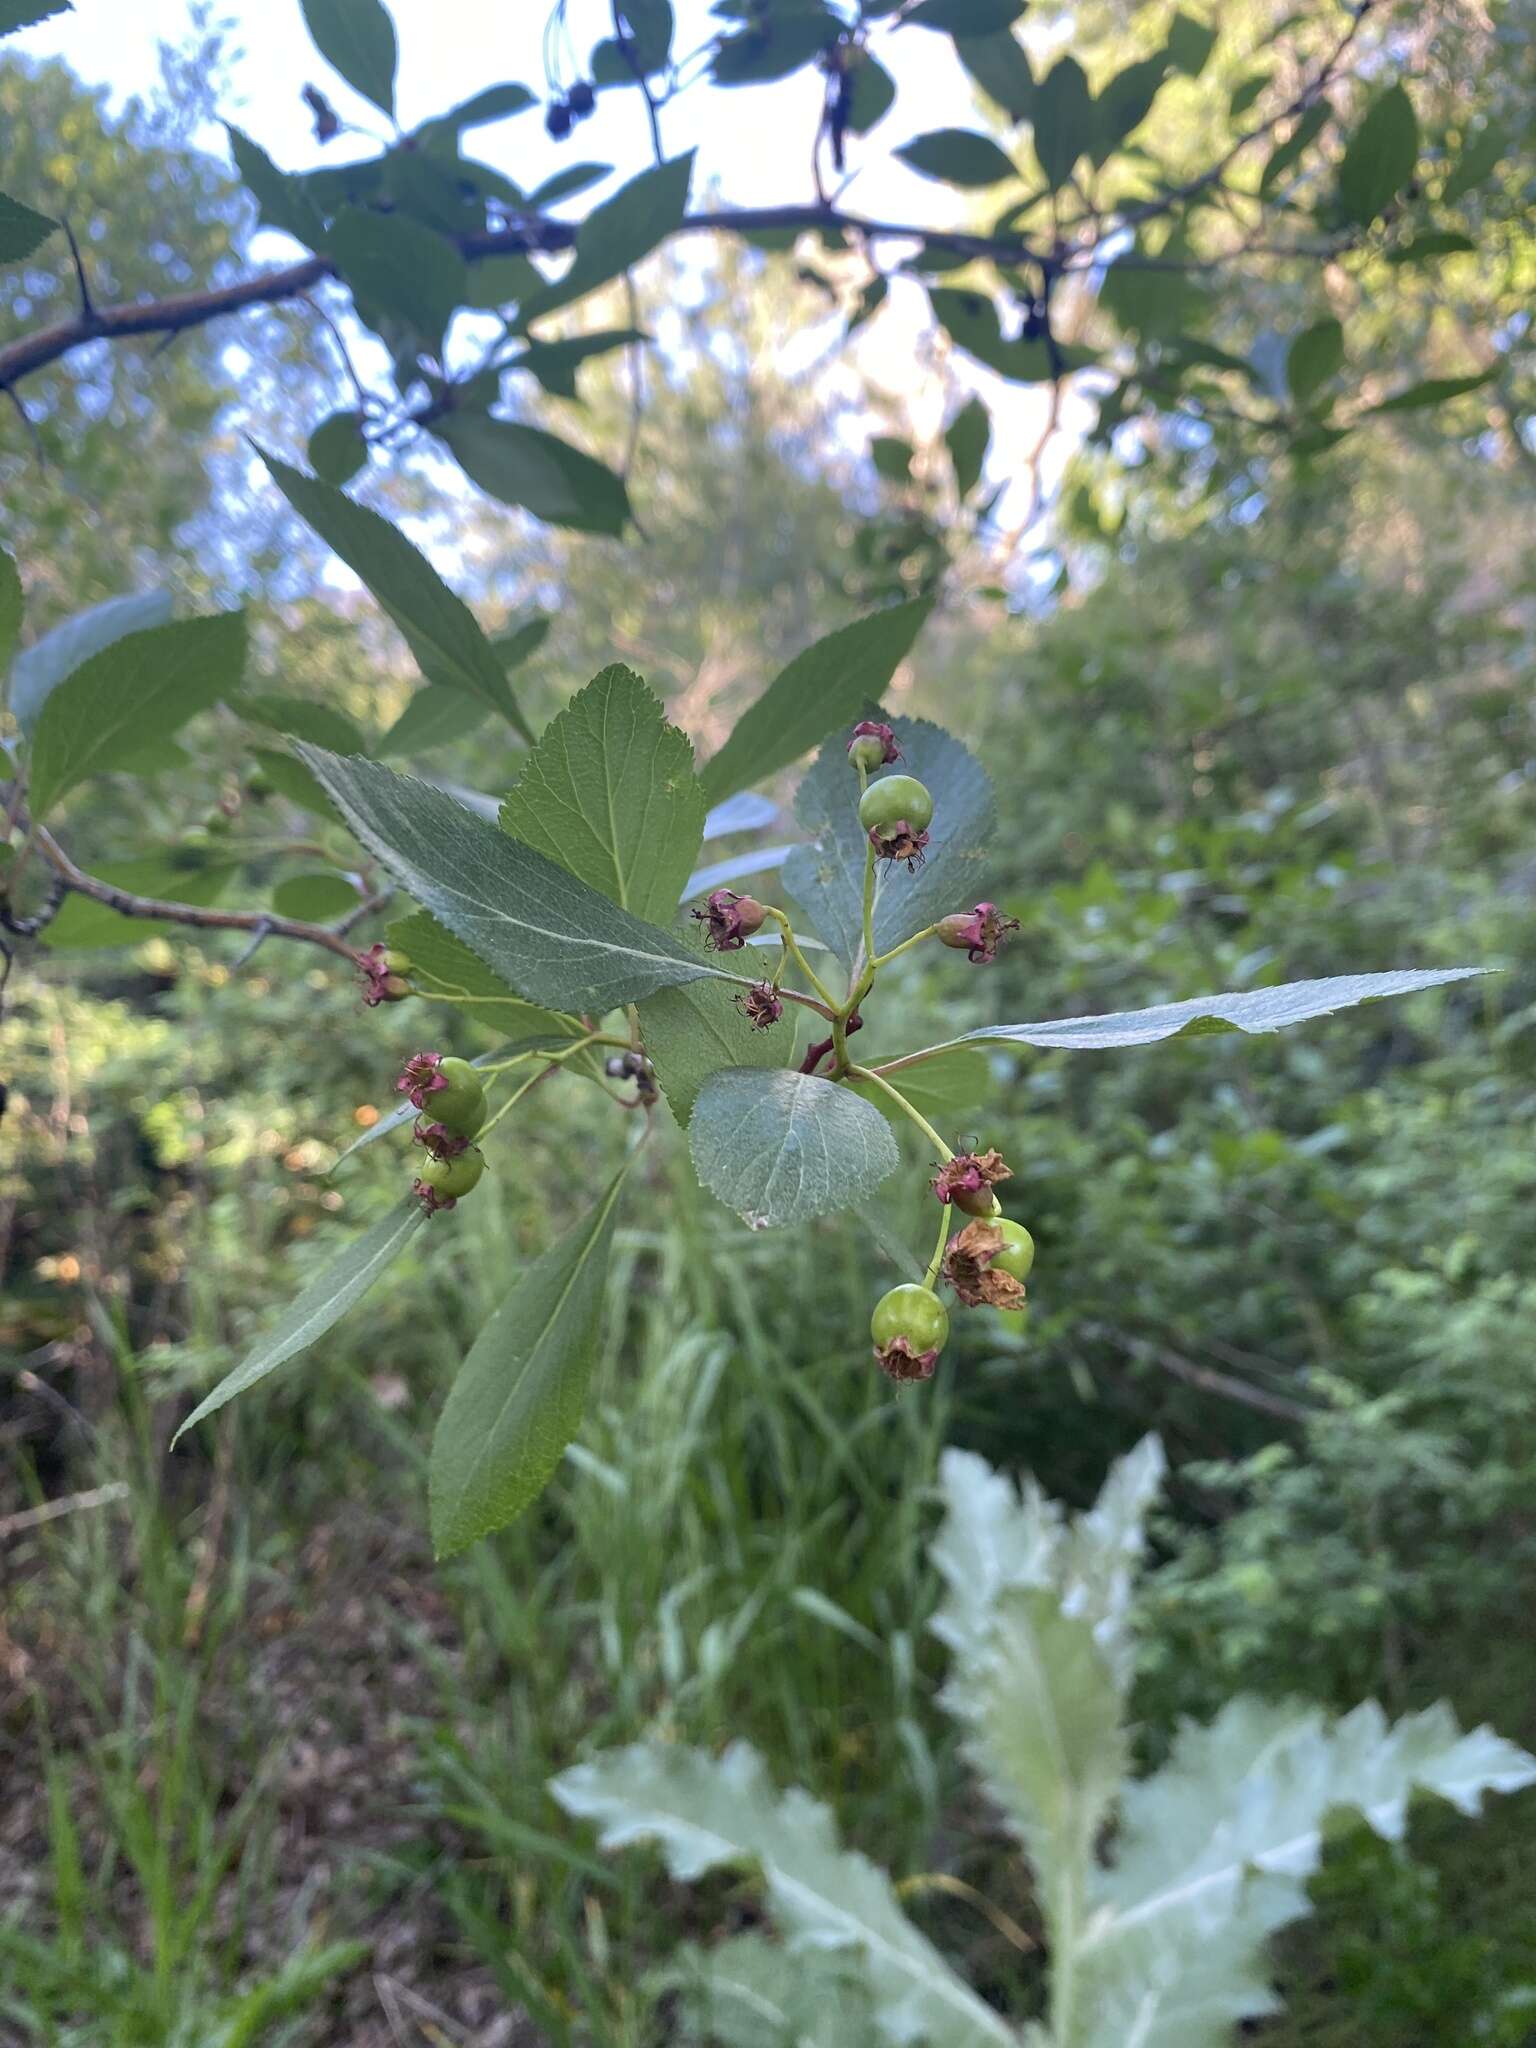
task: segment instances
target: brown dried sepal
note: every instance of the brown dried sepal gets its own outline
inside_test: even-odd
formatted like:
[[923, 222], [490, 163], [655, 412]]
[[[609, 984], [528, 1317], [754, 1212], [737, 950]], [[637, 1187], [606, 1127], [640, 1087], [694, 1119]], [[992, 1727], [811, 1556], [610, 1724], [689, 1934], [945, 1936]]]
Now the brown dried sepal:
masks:
[[992, 1213], [992, 1188], [1012, 1176], [1012, 1172], [998, 1151], [990, 1149], [984, 1153], [960, 1153], [948, 1160], [931, 1182], [935, 1195], [942, 1203], [951, 1203], [972, 1216], [986, 1217]]
[[987, 1305], [1006, 1310], [1021, 1310], [1026, 1304], [1026, 1286], [1008, 1273], [991, 1269], [991, 1261], [1004, 1247], [1003, 1231], [995, 1224], [979, 1218], [969, 1224], [948, 1242], [944, 1263], [945, 1274], [960, 1301], [967, 1306]]
[[907, 1338], [899, 1335], [884, 1346], [875, 1348], [875, 1361], [890, 1380], [900, 1383], [925, 1381], [933, 1377], [940, 1351], [937, 1346], [921, 1352], [914, 1350]]

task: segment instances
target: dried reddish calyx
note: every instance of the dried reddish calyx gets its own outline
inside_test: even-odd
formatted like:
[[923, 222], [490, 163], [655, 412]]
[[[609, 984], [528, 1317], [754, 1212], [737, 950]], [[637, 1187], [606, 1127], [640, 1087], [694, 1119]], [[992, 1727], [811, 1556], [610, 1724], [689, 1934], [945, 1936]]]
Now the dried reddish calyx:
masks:
[[847, 745], [848, 757], [855, 766], [870, 771], [877, 767], [894, 763], [902, 758], [901, 750], [896, 741], [893, 728], [887, 723], [863, 719], [854, 728]]
[[692, 916], [706, 925], [706, 945], [716, 951], [739, 950], [749, 937], [761, 928], [768, 914], [764, 906], [749, 896], [723, 888], [710, 893], [704, 907], [694, 909]]
[[999, 1183], [1012, 1177], [1010, 1168], [994, 1148], [983, 1153], [967, 1152], [954, 1155], [940, 1170], [932, 1182], [933, 1192], [942, 1203], [953, 1204], [972, 1216], [989, 1217], [995, 1205], [992, 1189]]
[[396, 1084], [418, 1111], [430, 1110], [430, 1118], [456, 1133], [472, 1136], [480, 1130], [486, 1108], [483, 1082], [473, 1066], [462, 1058], [433, 1052], [420, 1052], [409, 1057]]
[[417, 1052], [406, 1061], [396, 1085], [398, 1091], [406, 1094], [415, 1108], [424, 1110], [428, 1095], [446, 1090], [449, 1080], [442, 1072], [443, 1055], [435, 1052]]
[[901, 1382], [923, 1381], [931, 1377], [948, 1336], [949, 1318], [944, 1306], [928, 1288], [908, 1283], [889, 1290], [876, 1305], [870, 1323], [876, 1363], [889, 1378]]
[[1023, 1279], [1033, 1255], [1033, 1241], [1023, 1227], [1004, 1219], [976, 1219], [949, 1241], [944, 1260], [944, 1273], [962, 1303], [969, 1306], [987, 1305], [1007, 1310], [1023, 1309], [1027, 1301]]
[[908, 774], [883, 777], [869, 784], [858, 804], [858, 817], [878, 858], [891, 862], [904, 862], [912, 872], [921, 864], [929, 839], [928, 829], [935, 811], [932, 795], [924, 784]]
[[734, 1000], [754, 1029], [768, 1029], [782, 1017], [784, 1006], [782, 998], [771, 983], [764, 981], [738, 993]]
[[363, 986], [362, 1000], [369, 1007], [405, 999], [413, 992], [407, 977], [412, 963], [407, 955], [378, 943], [360, 953], [357, 960]]
[[966, 951], [970, 960], [977, 965], [994, 961], [999, 945], [1019, 927], [1019, 920], [1005, 916], [992, 902], [980, 902], [968, 913], [955, 913], [939, 921], [935, 933], [943, 944], [953, 949]]
[[413, 1140], [421, 1145], [434, 1159], [445, 1160], [456, 1158], [467, 1150], [472, 1142], [468, 1135], [453, 1132], [441, 1122], [417, 1120], [413, 1130]]

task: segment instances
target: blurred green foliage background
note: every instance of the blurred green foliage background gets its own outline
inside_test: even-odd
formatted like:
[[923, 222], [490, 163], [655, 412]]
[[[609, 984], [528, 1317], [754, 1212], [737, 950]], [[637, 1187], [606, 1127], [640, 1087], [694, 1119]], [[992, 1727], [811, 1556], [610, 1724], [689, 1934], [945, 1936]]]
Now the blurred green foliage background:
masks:
[[[1023, 930], [995, 969], [904, 960], [900, 1003], [913, 1028], [1121, 1007], [1291, 975], [1488, 960], [1500, 976], [1267, 1040], [1204, 1039], [1134, 1053], [1006, 1057], [965, 1129], [1015, 1164], [1006, 1205], [1040, 1240], [1029, 1331], [963, 1318], [934, 1385], [899, 1396], [870, 1369], [863, 1327], [887, 1267], [854, 1218], [753, 1238], [696, 1188], [675, 1140], [652, 1147], [609, 1280], [608, 1341], [594, 1412], [556, 1483], [524, 1522], [441, 1570], [425, 1544], [423, 1446], [466, 1333], [603, 1171], [619, 1135], [550, 1089], [535, 1139], [504, 1133], [484, 1192], [323, 1347], [168, 1457], [174, 1423], [337, 1243], [394, 1198], [400, 1160], [382, 1145], [329, 1172], [426, 1028], [410, 1007], [366, 1013], [339, 962], [177, 933], [37, 949], [0, 1022], [0, 1542], [0, 2039], [69, 2044], [455, 2041], [638, 2044], [669, 2038], [644, 1977], [679, 1941], [751, 1921], [748, 1887], [673, 1892], [636, 1858], [600, 1864], [542, 1789], [588, 1743], [742, 1733], [836, 1808], [977, 1985], [1029, 2011], [1038, 1963], [971, 1902], [974, 1886], [1028, 1932], [1034, 1912], [935, 1712], [929, 1488], [939, 1448], [960, 1441], [1082, 1502], [1114, 1453], [1155, 1427], [1175, 1467], [1147, 1597], [1140, 1736], [1149, 1757], [1236, 1687], [1407, 1709], [1439, 1696], [1528, 1744], [1535, 1735], [1536, 1435], [1533, 1376], [1536, 1047], [1536, 585], [1528, 392], [1516, 387], [1280, 465], [1171, 431], [1126, 463], [1091, 445], [1076, 456], [1050, 532], [1051, 595], [1005, 602], [985, 536], [965, 541], [899, 704], [957, 729], [989, 762], [1003, 816], [992, 893]], [[650, 377], [634, 487], [647, 530], [633, 549], [551, 535], [404, 471], [369, 488], [452, 546], [456, 580], [491, 625], [542, 609], [554, 625], [524, 674], [536, 723], [609, 658], [632, 662], [706, 743], [804, 641], [850, 616], [881, 559], [898, 564], [919, 486], [876, 476], [822, 382], [776, 376], [770, 346], [813, 286], [764, 259], [719, 255]], [[400, 649], [246, 476], [228, 424], [232, 384], [281, 445], [337, 401], [291, 311], [242, 330], [240, 363], [208, 333], [50, 373], [42, 468], [20, 435], [0, 448], [0, 534], [26, 564], [35, 624], [149, 578], [188, 594], [257, 589], [260, 683], [387, 724], [408, 694]], [[1509, 1801], [1472, 1831], [1420, 1816], [1403, 1850], [1342, 1834], [1315, 1887], [1318, 1914], [1278, 1957], [1290, 2009], [1260, 2039], [1369, 2048], [1536, 2040], [1536, 1865], [1525, 1802]], [[77, 225], [129, 195], [156, 233], [112, 220], [115, 293], [165, 288], [239, 258], [249, 210], [161, 103], [114, 118], [59, 69], [28, 79], [0, 65], [7, 147], [69, 160]], [[327, 864], [337, 835], [278, 796], [253, 800], [240, 728], [217, 714], [155, 775], [73, 826], [76, 857], [98, 868], [176, 839], [205, 867], [232, 845], [268, 887]], [[1529, 264], [1527, 223], [1424, 280], [1384, 280], [1374, 341], [1388, 375], [1407, 325], [1502, 318]], [[1531, 72], [1528, 41], [1443, 55], [1443, 90], [1486, 95]], [[493, 789], [512, 769], [469, 740], [438, 756], [444, 777]], [[593, 430], [624, 436], [624, 372], [583, 377]], [[50, 316], [14, 276], [0, 284], [7, 324]], [[105, 1486], [110, 1496], [48, 1519], [35, 1510]], [[1233, 322], [1272, 318], [1257, 289]], [[922, 441], [893, 398], [888, 431]]]

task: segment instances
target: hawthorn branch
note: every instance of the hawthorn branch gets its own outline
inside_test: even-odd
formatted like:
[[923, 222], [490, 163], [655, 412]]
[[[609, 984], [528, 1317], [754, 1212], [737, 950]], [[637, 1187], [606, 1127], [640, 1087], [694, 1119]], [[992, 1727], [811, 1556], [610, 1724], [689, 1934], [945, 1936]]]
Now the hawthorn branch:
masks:
[[[69, 319], [0, 347], [0, 391], [10, 391], [22, 379], [97, 341], [117, 341], [150, 335], [172, 336], [256, 306], [282, 304], [302, 297], [339, 273], [325, 257], [311, 257], [222, 286], [124, 305], [90, 305]], [[985, 236], [909, 223], [874, 220], [831, 205], [804, 205], [700, 211], [683, 220], [676, 233], [840, 229], [862, 237], [923, 242], [973, 259], [1009, 264], [1040, 262], [1043, 252], [1022, 236]], [[481, 231], [457, 239], [460, 253], [473, 264], [501, 254], [559, 253], [575, 244], [577, 224], [531, 216], [505, 227]]]
[[34, 843], [55, 871], [66, 893], [80, 894], [128, 917], [159, 920], [201, 929], [241, 930], [320, 946], [356, 966], [360, 951], [348, 942], [347, 934], [389, 900], [392, 891], [387, 888], [365, 899], [335, 925], [327, 926], [281, 917], [267, 911], [233, 911], [141, 896], [103, 881], [81, 870], [47, 830], [34, 827]]

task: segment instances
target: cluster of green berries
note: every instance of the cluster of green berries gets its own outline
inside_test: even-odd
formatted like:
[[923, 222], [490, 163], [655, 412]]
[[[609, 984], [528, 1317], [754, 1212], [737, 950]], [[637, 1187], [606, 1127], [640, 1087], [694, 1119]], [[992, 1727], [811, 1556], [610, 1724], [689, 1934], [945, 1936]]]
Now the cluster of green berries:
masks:
[[[1034, 1239], [1026, 1227], [998, 1213], [997, 1199], [988, 1191], [985, 1197], [991, 1213], [979, 1214], [948, 1241], [942, 1269], [959, 1302], [967, 1306], [987, 1305], [1012, 1312], [1023, 1312], [1028, 1304], [1025, 1283], [1035, 1259]], [[931, 1378], [949, 1334], [949, 1312], [930, 1284], [906, 1283], [889, 1290], [876, 1305], [870, 1322], [876, 1362], [889, 1377], [899, 1382]], [[952, 1199], [957, 1207], [964, 1198], [958, 1193]]]
[[486, 1099], [480, 1076], [467, 1060], [434, 1052], [420, 1052], [407, 1059], [396, 1086], [419, 1112], [412, 1136], [428, 1155], [413, 1181], [413, 1189], [428, 1215], [453, 1208], [459, 1198], [473, 1191], [485, 1171], [484, 1155], [471, 1142], [485, 1123]]
[[[1026, 1280], [1036, 1253], [1028, 1229], [1003, 1215], [994, 1188], [1011, 1173], [998, 1152], [964, 1152], [948, 1159], [931, 1182], [937, 1199], [972, 1219], [947, 1241], [940, 1264], [958, 1302], [1020, 1312], [1026, 1308]], [[932, 1284], [902, 1284], [888, 1291], [875, 1306], [870, 1327], [877, 1362], [891, 1378], [902, 1381], [930, 1378], [949, 1335], [949, 1313]], [[898, 772], [867, 783], [859, 803], [858, 818], [877, 857], [915, 870], [922, 862], [935, 807], [930, 790], [914, 776]], [[965, 952], [973, 965], [992, 962], [1002, 941], [1020, 926], [989, 901], [939, 920], [932, 932], [944, 946]], [[856, 726], [846, 747], [850, 761], [864, 777], [902, 759], [892, 726], [867, 719]]]
[[595, 110], [595, 92], [593, 84], [579, 79], [567, 92], [553, 100], [546, 111], [545, 122], [546, 131], [552, 139], [564, 140], [577, 122], [590, 116]]

